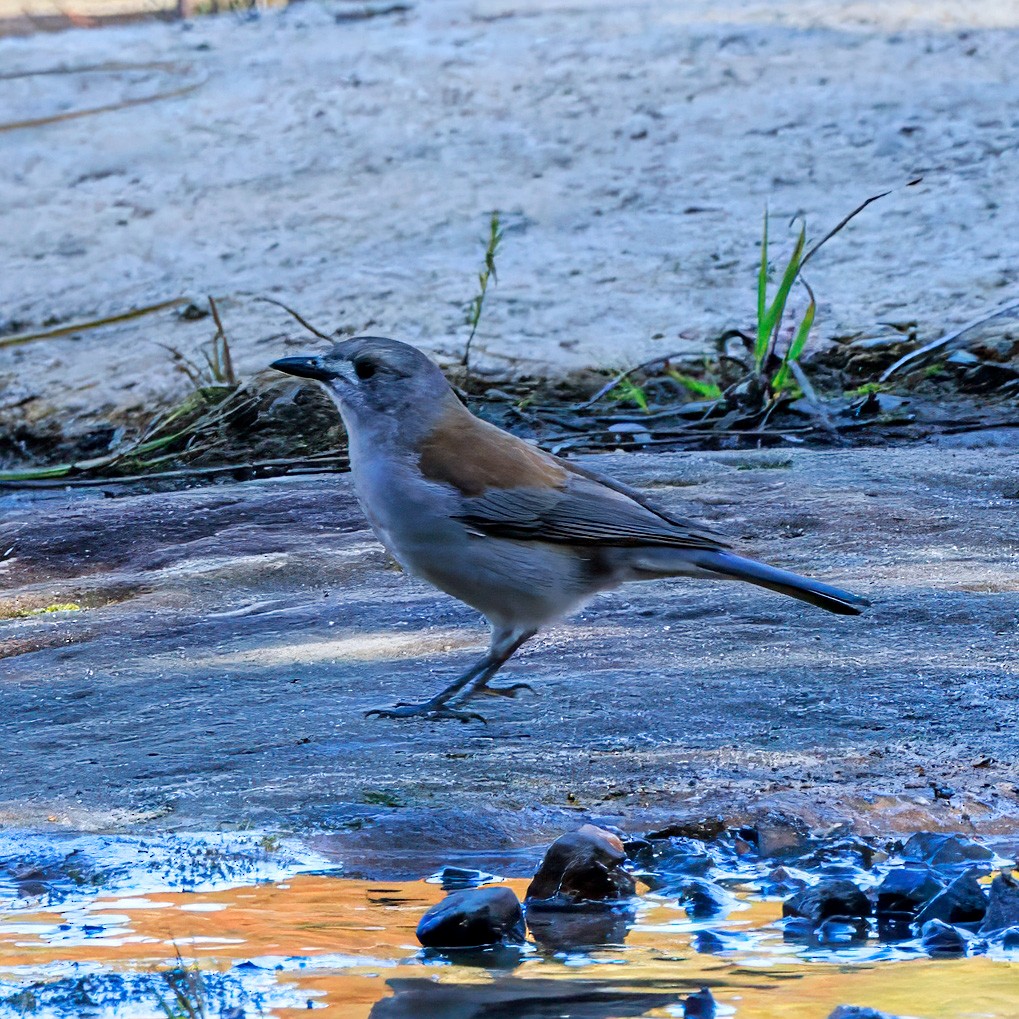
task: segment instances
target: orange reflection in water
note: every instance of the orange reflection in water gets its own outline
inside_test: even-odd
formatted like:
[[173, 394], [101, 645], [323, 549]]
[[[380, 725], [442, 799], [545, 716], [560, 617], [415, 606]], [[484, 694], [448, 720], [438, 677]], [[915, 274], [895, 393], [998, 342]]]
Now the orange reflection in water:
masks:
[[[838, 1004], [851, 1003], [934, 1019], [1014, 1019], [1019, 1013], [1019, 966], [982, 957], [947, 961], [918, 960], [843, 964], [799, 960], [775, 938], [775, 952], [752, 948], [717, 956], [697, 953], [682, 909], [647, 899], [624, 946], [611, 945], [570, 961], [538, 951], [526, 956], [509, 977], [477, 967], [429, 964], [420, 958], [413, 930], [424, 908], [443, 897], [440, 887], [420, 881], [382, 883], [304, 874], [283, 882], [206, 893], [156, 894], [134, 899], [97, 897], [88, 907], [88, 924], [105, 927], [104, 936], [68, 944], [53, 940], [55, 926], [66, 919], [60, 910], [0, 915], [0, 975], [15, 967], [65, 961], [94, 961], [116, 970], [150, 971], [166, 966], [176, 950], [203, 968], [224, 970], [248, 959], [309, 957], [308, 969], [280, 971], [275, 979], [293, 986], [325, 1010], [314, 1013], [345, 1019], [366, 1019], [375, 1003], [393, 993], [387, 980], [413, 978], [449, 984], [484, 986], [503, 979], [593, 982], [608, 988], [685, 993], [709, 985], [718, 1001], [753, 1019], [822, 1019]], [[753, 901], [711, 927], [731, 931], [758, 929], [780, 917], [781, 903]], [[674, 1007], [619, 1015], [673, 1016], [682, 1013]], [[281, 1017], [308, 1016], [307, 1008], [279, 1008], [270, 1014]], [[522, 897], [527, 880], [506, 882]]]

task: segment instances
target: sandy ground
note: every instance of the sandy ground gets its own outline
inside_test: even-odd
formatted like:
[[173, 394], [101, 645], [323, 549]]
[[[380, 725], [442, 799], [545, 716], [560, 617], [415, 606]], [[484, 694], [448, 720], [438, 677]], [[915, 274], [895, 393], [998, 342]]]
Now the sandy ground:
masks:
[[[405, 14], [337, 21], [352, 6], [305, 3], [248, 20], [232, 16], [0, 40], [0, 104], [7, 124], [121, 104], [196, 85], [184, 94], [83, 117], [0, 131], [3, 317], [10, 333], [106, 315], [186, 295], [219, 295], [239, 366], [246, 373], [307, 342], [278, 309], [253, 301], [259, 293], [281, 297], [322, 327], [378, 331], [417, 342], [445, 356], [460, 352], [490, 209], [502, 210], [507, 233], [477, 346], [484, 364], [500, 369], [564, 372], [579, 366], [613, 367], [672, 350], [698, 351], [723, 327], [750, 322], [762, 209], [774, 212], [773, 236], [788, 243], [787, 219], [802, 213], [817, 237], [865, 196], [923, 173], [923, 186], [899, 192], [862, 216], [811, 268], [821, 303], [817, 340], [916, 319], [923, 340], [1014, 295], [1019, 271], [1019, 206], [1016, 202], [1019, 9], [1007, 2], [768, 0], [553, 4], [526, 0], [428, 0]], [[169, 310], [122, 326], [0, 350], [0, 410], [7, 421], [54, 422], [72, 433], [126, 409], [145, 412], [185, 386], [160, 342], [193, 353], [212, 333], [208, 321], [184, 322]]]
[[691, 581], [635, 585], [595, 600], [580, 617], [544, 634], [516, 658], [505, 675], [533, 683], [535, 694], [483, 703], [489, 725], [364, 719], [365, 709], [432, 692], [480, 651], [486, 635], [475, 613], [394, 569], [361, 520], [346, 476], [276, 480], [157, 495], [8, 497], [2, 530], [4, 615], [72, 602], [82, 609], [9, 618], [0, 628], [0, 824], [46, 829], [218, 829], [247, 826], [349, 832], [347, 845], [495, 848], [535, 842], [585, 817], [640, 829], [707, 812], [739, 819], [771, 808], [804, 817], [814, 827], [848, 819], [864, 831], [943, 829], [1014, 833], [1019, 810], [1015, 624], [1019, 605], [1014, 528], [1019, 456], [995, 449], [926, 448], [793, 453], [777, 467], [774, 453], [598, 457], [595, 466], [653, 490], [657, 498], [736, 537], [760, 557], [829, 579], [873, 598], [874, 607], [862, 618], [839, 618], [743, 585]]

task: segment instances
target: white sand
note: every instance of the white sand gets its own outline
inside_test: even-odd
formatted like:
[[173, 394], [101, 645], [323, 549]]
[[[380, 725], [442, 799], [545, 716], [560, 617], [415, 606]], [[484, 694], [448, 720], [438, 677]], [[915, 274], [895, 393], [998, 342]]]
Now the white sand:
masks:
[[[52, 315], [72, 322], [186, 294], [220, 296], [239, 368], [247, 373], [308, 343], [279, 310], [251, 299], [265, 293], [289, 302], [326, 331], [341, 325], [401, 337], [448, 356], [461, 348], [490, 209], [502, 209], [508, 228], [477, 344], [483, 363], [560, 372], [587, 365], [615, 367], [674, 349], [699, 350], [722, 328], [751, 323], [761, 212], [771, 206], [774, 238], [789, 243], [788, 217], [804, 213], [816, 238], [865, 196], [921, 173], [926, 182], [870, 208], [816, 260], [809, 275], [821, 301], [816, 340], [916, 318], [924, 340], [1016, 294], [1019, 273], [1019, 4], [989, 1], [837, 3], [824, 0], [539, 3], [534, 0], [424, 0], [408, 15], [337, 23], [333, 6], [309, 2], [253, 20], [226, 17], [0, 40], [0, 74], [119, 61], [169, 61], [178, 69], [0, 79], [0, 119], [7, 122], [96, 106], [202, 81], [188, 96], [0, 134], [0, 316], [37, 328]], [[56, 411], [71, 430], [110, 410], [151, 405], [184, 385], [157, 341], [192, 352], [212, 334], [209, 322], [187, 323], [166, 312], [127, 325], [0, 351], [0, 405], [36, 420]]]

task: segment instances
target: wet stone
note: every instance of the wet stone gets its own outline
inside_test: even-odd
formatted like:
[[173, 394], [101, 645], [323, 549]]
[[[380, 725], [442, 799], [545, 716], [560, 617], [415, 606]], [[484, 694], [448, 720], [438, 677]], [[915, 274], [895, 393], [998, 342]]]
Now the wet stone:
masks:
[[704, 842], [682, 836], [671, 836], [666, 839], [651, 840], [630, 857], [641, 870], [641, 875], [653, 890], [658, 890], [659, 885], [670, 876], [681, 875], [703, 875], [712, 870], [717, 861]]
[[783, 916], [804, 918], [816, 926], [830, 918], [865, 918], [871, 916], [871, 905], [865, 894], [854, 883], [844, 880], [830, 880], [802, 890], [783, 903]]
[[1000, 933], [1001, 947], [1007, 951], [1014, 951], [1019, 950], [1019, 926], [1014, 926], [1006, 929]]
[[903, 847], [901, 854], [904, 860], [925, 863], [936, 868], [949, 867], [992, 860], [995, 854], [988, 848], [962, 835], [927, 832], [920, 832], [910, 837]]
[[908, 866], [890, 870], [876, 890], [876, 914], [880, 922], [912, 921], [920, 910], [945, 889], [944, 881], [927, 866]]
[[802, 889], [809, 884], [806, 874], [785, 866], [780, 866], [773, 869], [760, 883], [761, 893], [772, 896], [790, 895]]
[[712, 918], [724, 915], [731, 911], [735, 904], [735, 898], [722, 887], [711, 882], [697, 878], [687, 878], [674, 889], [661, 894], [675, 894], [690, 919], [701, 919]]
[[977, 923], [984, 919], [987, 909], [987, 901], [982, 888], [972, 873], [967, 872], [957, 878], [946, 888], [929, 901], [916, 915], [915, 922], [922, 925], [932, 920], [940, 920], [949, 924], [962, 923]]
[[966, 954], [968, 944], [973, 936], [940, 920], [934, 919], [923, 925], [921, 932], [921, 942], [925, 951], [932, 956], [958, 956]]
[[502, 944], [520, 944], [525, 940], [526, 932], [522, 909], [515, 893], [505, 886], [455, 891], [425, 912], [419, 923], [416, 932], [420, 944], [430, 948], [455, 949], [478, 948]]
[[757, 851], [761, 858], [788, 858], [802, 856], [810, 845], [809, 833], [801, 820], [770, 812], [753, 826]]
[[1002, 871], [994, 879], [991, 884], [986, 914], [980, 930], [980, 934], [989, 934], [1015, 926], [1019, 926], [1019, 884], [1011, 872]]
[[626, 856], [619, 836], [592, 825], [586, 825], [577, 831], [563, 835], [550, 846], [527, 890], [526, 899], [529, 907], [559, 908], [590, 903], [618, 902], [632, 897], [636, 891], [635, 879], [624, 867]]

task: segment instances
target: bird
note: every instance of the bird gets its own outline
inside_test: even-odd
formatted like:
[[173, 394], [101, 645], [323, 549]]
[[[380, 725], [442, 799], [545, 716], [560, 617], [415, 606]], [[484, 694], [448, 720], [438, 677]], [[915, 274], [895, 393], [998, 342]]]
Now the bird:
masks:
[[493, 685], [490, 681], [515, 652], [540, 630], [576, 611], [593, 596], [627, 582], [682, 577], [746, 581], [841, 615], [856, 615], [869, 603], [865, 598], [737, 554], [722, 535], [657, 506], [640, 491], [546, 451], [472, 414], [439, 368], [422, 350], [399, 340], [365, 335], [343, 340], [322, 354], [284, 357], [270, 364], [277, 371], [321, 383], [337, 406], [347, 433], [353, 486], [361, 508], [377, 538], [404, 569], [480, 612], [492, 627], [488, 651], [445, 688], [429, 698], [373, 709], [365, 714], [387, 718], [471, 721], [484, 718], [464, 705], [479, 694], [514, 696], [528, 684]]

